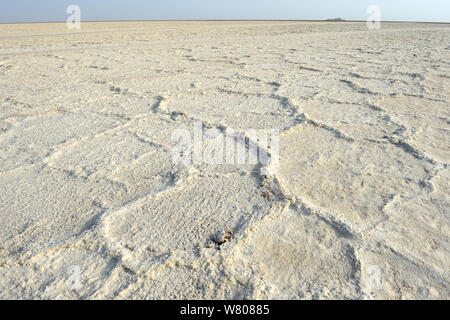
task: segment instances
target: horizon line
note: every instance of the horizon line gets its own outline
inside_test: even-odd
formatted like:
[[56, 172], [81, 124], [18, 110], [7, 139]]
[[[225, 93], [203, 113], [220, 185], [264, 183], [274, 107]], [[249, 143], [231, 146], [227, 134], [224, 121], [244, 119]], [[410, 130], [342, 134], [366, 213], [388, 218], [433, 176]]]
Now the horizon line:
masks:
[[[231, 21], [229, 22], [238, 21], [270, 21], [303, 22], [328, 22], [332, 23], [347, 22], [367, 22], [367, 20], [348, 20], [337, 18], [331, 18], [327, 19], [144, 19], [146, 20], [138, 19], [127, 19], [105, 20], [81, 20], [81, 22], [89, 23], [104, 22], [172, 22], [216, 22]], [[443, 21], [421, 21], [399, 20], [380, 20], [381, 23], [419, 23], [442, 24], [450, 24], [450, 21], [445, 22]], [[28, 21], [6, 22], [0, 22], [0, 24], [26, 24], [49, 23], [66, 23], [67, 19], [63, 21]]]

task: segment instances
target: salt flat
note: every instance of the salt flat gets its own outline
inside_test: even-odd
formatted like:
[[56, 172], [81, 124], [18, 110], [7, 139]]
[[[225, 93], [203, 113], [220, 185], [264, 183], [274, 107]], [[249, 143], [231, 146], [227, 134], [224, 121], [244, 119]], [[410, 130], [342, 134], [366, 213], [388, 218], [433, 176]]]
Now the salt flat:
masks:
[[[35, 299], [215, 299], [378, 299], [450, 299], [450, 248], [449, 244], [450, 192], [450, 24], [383, 23], [380, 30], [369, 30], [365, 23], [235, 21], [231, 22], [134, 22], [82, 23], [82, 30], [68, 30], [65, 24], [0, 24], [0, 298]], [[206, 127], [220, 129], [279, 129], [279, 169], [263, 177], [254, 165], [175, 165], [172, 160], [172, 132], [183, 127], [190, 131], [199, 120]]]

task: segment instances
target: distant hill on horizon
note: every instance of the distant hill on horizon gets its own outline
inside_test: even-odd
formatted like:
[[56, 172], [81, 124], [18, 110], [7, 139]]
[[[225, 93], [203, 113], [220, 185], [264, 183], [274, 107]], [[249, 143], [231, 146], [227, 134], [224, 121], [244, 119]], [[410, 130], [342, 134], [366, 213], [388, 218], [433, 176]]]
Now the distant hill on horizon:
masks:
[[338, 22], [347, 21], [341, 18], [335, 18], [333, 19], [327, 19], [324, 21], [334, 21]]

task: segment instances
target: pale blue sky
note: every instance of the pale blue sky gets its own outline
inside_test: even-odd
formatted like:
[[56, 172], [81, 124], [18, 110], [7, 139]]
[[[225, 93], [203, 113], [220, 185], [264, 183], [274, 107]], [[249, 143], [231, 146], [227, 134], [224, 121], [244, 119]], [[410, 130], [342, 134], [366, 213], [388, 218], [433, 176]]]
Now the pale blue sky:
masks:
[[113, 20], [191, 19], [197, 20], [204, 19], [280, 19], [319, 20], [338, 17], [350, 20], [366, 20], [369, 15], [366, 11], [367, 7], [374, 4], [379, 6], [381, 10], [381, 20], [450, 22], [450, 0], [0, 0], [0, 23], [18, 22], [65, 21], [68, 16], [65, 9], [71, 4], [80, 5], [82, 21]]

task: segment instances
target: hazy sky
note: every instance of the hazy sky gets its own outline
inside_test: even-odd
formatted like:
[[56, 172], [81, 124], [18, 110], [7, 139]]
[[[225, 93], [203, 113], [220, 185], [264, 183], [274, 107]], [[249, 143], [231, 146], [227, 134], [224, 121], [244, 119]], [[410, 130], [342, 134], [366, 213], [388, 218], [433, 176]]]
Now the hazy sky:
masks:
[[381, 20], [418, 21], [429, 21], [450, 22], [450, 0], [0, 0], [0, 23], [11, 22], [65, 21], [69, 15], [66, 12], [66, 8], [73, 3], [81, 8], [81, 21], [98, 20], [140, 20], [163, 19], [305, 19], [318, 20], [338, 17], [351, 20], [366, 20], [369, 15], [366, 10], [369, 5], [378, 5], [381, 10]]

